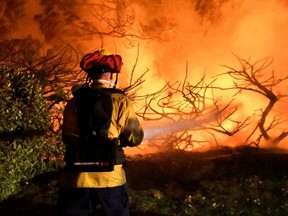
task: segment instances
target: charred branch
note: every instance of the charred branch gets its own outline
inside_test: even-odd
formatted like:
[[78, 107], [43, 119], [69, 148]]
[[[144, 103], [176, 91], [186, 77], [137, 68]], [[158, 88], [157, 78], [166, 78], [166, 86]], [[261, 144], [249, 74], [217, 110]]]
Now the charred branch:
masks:
[[[281, 83], [288, 80], [288, 76], [281, 78], [276, 78], [274, 71], [267, 73], [267, 68], [268, 70], [274, 60], [270, 58], [265, 58], [255, 62], [255, 63], [242, 59], [236, 56], [240, 64], [240, 70], [225, 66], [230, 70], [225, 73], [219, 76], [227, 75], [233, 78], [234, 82], [234, 86], [230, 88], [226, 88], [226, 90], [236, 90], [235, 96], [243, 92], [249, 91], [263, 96], [269, 101], [266, 107], [259, 110], [261, 111], [260, 118], [252, 133], [248, 136], [247, 140], [253, 136], [259, 128], [260, 134], [256, 140], [251, 142], [257, 145], [259, 145], [263, 137], [267, 141], [275, 145], [287, 136], [286, 130], [274, 138], [269, 134], [269, 130], [270, 131], [280, 125], [281, 121], [276, 120], [275, 118], [271, 121], [267, 123], [268, 119], [272, 112], [275, 105], [282, 97], [286, 97], [287, 95], [276, 94], [274, 89]], [[275, 135], [272, 136], [275, 137]]]
[[[165, 124], [170, 125], [169, 132], [153, 139], [153, 143], [157, 139], [158, 143], [161, 139], [163, 145], [169, 143], [173, 148], [190, 149], [204, 145], [211, 145], [211, 139], [194, 136], [194, 132], [204, 132], [214, 139], [214, 144], [219, 145], [218, 137], [220, 134], [228, 136], [232, 136], [242, 130], [249, 125], [250, 116], [242, 120], [235, 119], [234, 115], [238, 110], [238, 106], [232, 106], [232, 100], [225, 104], [221, 104], [219, 99], [214, 97], [214, 90], [213, 85], [216, 80], [215, 79], [206, 84], [206, 76], [204, 75], [194, 84], [187, 82], [188, 64], [186, 66], [186, 74], [184, 82], [168, 82], [158, 91], [149, 95], [143, 96], [144, 101], [144, 105], [141, 109], [137, 111], [137, 114], [146, 121], [157, 122], [160, 124]], [[166, 132], [166, 128], [162, 130]]]

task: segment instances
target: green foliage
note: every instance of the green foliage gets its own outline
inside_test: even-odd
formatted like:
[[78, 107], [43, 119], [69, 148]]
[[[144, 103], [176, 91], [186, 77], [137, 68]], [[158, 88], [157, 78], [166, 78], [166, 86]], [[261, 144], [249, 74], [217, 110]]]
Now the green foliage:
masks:
[[43, 90], [39, 82], [35, 79], [33, 74], [23, 74], [16, 70], [9, 68], [5, 66], [0, 66], [0, 82], [1, 86], [0, 93], [0, 133], [21, 132], [36, 131], [34, 132], [44, 131], [48, 129], [50, 119], [48, 105], [44, 100], [42, 94]]
[[38, 80], [34, 78], [34, 75], [28, 72], [24, 73], [2, 65], [0, 69], [0, 151], [0, 201], [6, 198], [17, 191], [20, 187], [22, 182], [26, 181], [39, 174], [49, 170], [53, 167], [53, 162], [46, 157], [57, 147], [50, 144], [52, 140], [49, 136], [49, 127], [51, 122], [51, 118], [49, 114], [49, 107], [43, 96], [43, 91]]
[[51, 169], [48, 162], [41, 158], [42, 150], [44, 145], [48, 145], [48, 140], [43, 137], [38, 137], [30, 139], [16, 139], [11, 142], [5, 141], [0, 141], [0, 146], [2, 151], [0, 153], [0, 201], [6, 198], [20, 189], [21, 183], [29, 180], [36, 175], [42, 173]]
[[[144, 215], [175, 216], [203, 216], [244, 215], [268, 215], [288, 215], [288, 210], [287, 181], [285, 178], [278, 181], [273, 181], [266, 179], [261, 180], [257, 175], [253, 177], [241, 178], [233, 178], [229, 180], [222, 179], [217, 181], [203, 180], [197, 189], [190, 190], [192, 189], [181, 190], [181, 193], [172, 193], [176, 188], [162, 188], [150, 190], [132, 190], [131, 188], [130, 197], [131, 209], [136, 212], [140, 212]], [[178, 189], [184, 187], [184, 185], [177, 185]]]
[[136, 212], [140, 215], [183, 216], [212, 216], [236, 215], [234, 216], [255, 215], [288, 215], [288, 180], [287, 182], [288, 171], [287, 167], [288, 161], [288, 154], [271, 154], [262, 150], [250, 148], [250, 152], [244, 154], [240, 153], [235, 155], [226, 151], [219, 155], [212, 155], [208, 152], [199, 154], [187, 153], [175, 153], [170, 155], [155, 155], [133, 161], [127, 168], [127, 175], [130, 188], [130, 202], [132, 211]]
[[[288, 215], [288, 154], [278, 153], [272, 154], [253, 149], [254, 153], [246, 151], [235, 155], [231, 152], [226, 151], [219, 154], [215, 151], [205, 153], [175, 153], [152, 155], [145, 155], [138, 158], [129, 158], [126, 170], [129, 187], [131, 215], [152, 216], [244, 216], [248, 215], [275, 216]], [[11, 199], [1, 204], [5, 208], [4, 215], [25, 215], [28, 211], [32, 215], [52, 215], [56, 208], [57, 190], [56, 174], [52, 173], [46, 173], [23, 185], [23, 189]], [[98, 207], [94, 215], [100, 214]]]

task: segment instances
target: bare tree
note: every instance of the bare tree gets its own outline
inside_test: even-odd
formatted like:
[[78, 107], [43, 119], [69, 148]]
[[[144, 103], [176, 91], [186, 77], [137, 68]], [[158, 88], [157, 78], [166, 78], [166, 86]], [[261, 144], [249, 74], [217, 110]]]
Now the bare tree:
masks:
[[[219, 145], [218, 136], [221, 135], [232, 136], [247, 127], [249, 118], [238, 120], [232, 117], [238, 111], [238, 107], [232, 104], [232, 100], [223, 104], [220, 99], [215, 97], [213, 91], [218, 88], [213, 87], [215, 80], [206, 83], [206, 78], [205, 74], [197, 83], [192, 84], [187, 81], [188, 67], [187, 62], [186, 72], [186, 76], [183, 82], [177, 81], [173, 83], [168, 82], [161, 88], [157, 91], [148, 95], [138, 96], [136, 99], [144, 101], [143, 107], [136, 112], [143, 120], [151, 122], [153, 126], [151, 131], [147, 130], [149, 135], [147, 135], [151, 142], [158, 143], [162, 146], [165, 145], [171, 148], [176, 148], [193, 150], [195, 148]], [[197, 132], [205, 133], [207, 137], [197, 137]], [[234, 127], [226, 128], [227, 122]]]
[[[258, 122], [252, 131], [248, 136], [246, 140], [246, 144], [250, 140], [250, 144], [254, 144], [258, 146], [260, 143], [262, 138], [270, 143], [271, 145], [275, 146], [283, 139], [288, 136], [288, 131], [286, 130], [282, 131], [280, 134], [276, 135], [273, 129], [276, 129], [279, 125], [285, 121], [285, 119], [274, 116], [269, 123], [268, 116], [272, 115], [273, 109], [276, 103], [280, 101], [283, 97], [287, 97], [287, 95], [275, 92], [275, 88], [281, 83], [288, 80], [288, 76], [281, 78], [277, 78], [274, 72], [275, 71], [267, 72], [267, 70], [271, 65], [273, 61], [271, 58], [265, 58], [255, 62], [256, 63], [250, 63], [250, 61], [242, 59], [238, 57], [237, 58], [240, 64], [241, 69], [236, 69], [226, 66], [224, 66], [230, 70], [220, 76], [226, 75], [230, 76], [234, 81], [234, 86], [231, 88], [226, 88], [226, 90], [236, 90], [235, 97], [242, 92], [247, 92], [247, 91], [255, 93], [255, 98], [258, 95], [264, 96], [268, 102], [265, 108], [260, 108], [260, 118]], [[251, 141], [251, 137], [259, 132], [256, 139]]]
[[[212, 144], [221, 145], [218, 138], [223, 135], [231, 137], [247, 128], [253, 124], [252, 117], [256, 117], [256, 112], [240, 118], [236, 114], [241, 111], [238, 105], [234, 105], [238, 94], [248, 91], [264, 96], [268, 101], [267, 105], [263, 108], [259, 107], [260, 113], [260, 117], [257, 123], [247, 136], [244, 142], [248, 144], [260, 145], [262, 139], [274, 146], [288, 136], [288, 131], [285, 130], [275, 136], [275, 130], [286, 120], [280, 117], [275, 116], [269, 121], [271, 115], [276, 103], [288, 95], [274, 92], [276, 88], [281, 83], [287, 80], [288, 76], [281, 78], [276, 77], [273, 70], [270, 74], [266, 71], [273, 62], [271, 58], [262, 59], [252, 64], [248, 61], [238, 58], [241, 66], [240, 71], [226, 66], [224, 66], [230, 70], [222, 74], [207, 84], [205, 75], [196, 83], [192, 84], [187, 81], [187, 75], [182, 83], [177, 81], [173, 83], [168, 82], [157, 91], [149, 95], [137, 96], [136, 99], [144, 101], [143, 107], [137, 111], [138, 115], [146, 121], [150, 121], [154, 125], [153, 129], [154, 137], [152, 137], [153, 142], [159, 143], [162, 145], [167, 144], [174, 148], [192, 149], [196, 146], [202, 145], [203, 146]], [[218, 78], [225, 75], [230, 76], [233, 80], [234, 86], [230, 87], [223, 87], [215, 86], [214, 83]], [[230, 100], [224, 99], [215, 97], [214, 90], [228, 91], [234, 94]], [[213, 139], [199, 139], [196, 135], [197, 130], [211, 135]], [[188, 64], [185, 72], [188, 73]]]

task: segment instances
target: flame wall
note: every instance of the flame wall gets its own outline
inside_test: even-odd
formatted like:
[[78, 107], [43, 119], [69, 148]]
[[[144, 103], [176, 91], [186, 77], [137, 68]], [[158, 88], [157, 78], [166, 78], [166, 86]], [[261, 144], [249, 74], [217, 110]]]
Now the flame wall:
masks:
[[[4, 35], [6, 39], [25, 37], [29, 35], [39, 39], [49, 46], [65, 42], [77, 49], [80, 54], [102, 47], [119, 53], [123, 56], [124, 62], [123, 72], [120, 77], [123, 86], [129, 82], [129, 75], [136, 61], [137, 50], [139, 44], [139, 59], [137, 63], [136, 72], [139, 76], [149, 67], [149, 71], [141, 93], [152, 92], [166, 81], [180, 80], [185, 77], [186, 64], [188, 61], [189, 69], [188, 80], [197, 81], [204, 72], [210, 77], [226, 71], [222, 65], [238, 68], [239, 64], [232, 53], [244, 59], [251, 58], [252, 62], [268, 56], [272, 57], [274, 61], [271, 69], [280, 77], [287, 75], [288, 39], [288, 2], [284, 0], [164, 0], [160, 1], [146, 0], [117, 0], [113, 1], [97, 0], [62, 0], [40, 1], [36, 0], [10, 1], [1, 0], [0, 21], [10, 32]], [[78, 28], [80, 23], [84, 20], [100, 25], [103, 21], [95, 18], [95, 13], [100, 12], [92, 9], [104, 5], [121, 19], [127, 15], [127, 11], [135, 15], [135, 22], [131, 26], [132, 32], [140, 37], [131, 37], [129, 41], [121, 37], [113, 37], [106, 35], [100, 40], [97, 35], [89, 34], [84, 35], [82, 30]], [[265, 103], [265, 99], [258, 96], [241, 95], [242, 111], [243, 115], [261, 107]], [[288, 101], [282, 101], [277, 105], [276, 109], [283, 118], [287, 118], [286, 105]], [[221, 80], [218, 85], [225, 87], [232, 83]], [[279, 86], [278, 91], [285, 91], [285, 84]], [[253, 96], [253, 103], [250, 102]]]

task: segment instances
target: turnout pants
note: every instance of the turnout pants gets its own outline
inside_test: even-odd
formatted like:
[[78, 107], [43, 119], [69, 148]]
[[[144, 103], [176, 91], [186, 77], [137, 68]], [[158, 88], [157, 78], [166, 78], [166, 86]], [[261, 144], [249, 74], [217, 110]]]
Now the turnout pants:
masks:
[[87, 216], [93, 213], [96, 207], [100, 205], [103, 212], [104, 213], [100, 215], [111, 216], [129, 216], [128, 203], [128, 193], [127, 184], [117, 187], [105, 188], [59, 188], [59, 195], [57, 205], [57, 216]]

